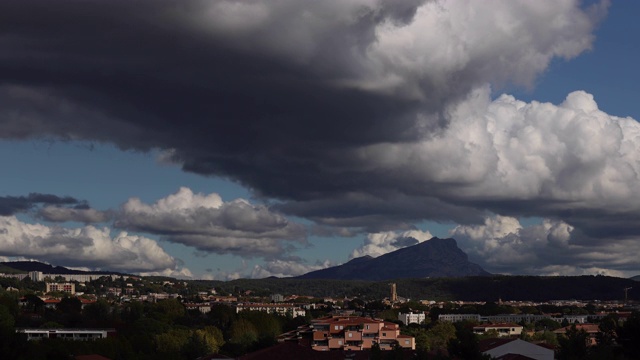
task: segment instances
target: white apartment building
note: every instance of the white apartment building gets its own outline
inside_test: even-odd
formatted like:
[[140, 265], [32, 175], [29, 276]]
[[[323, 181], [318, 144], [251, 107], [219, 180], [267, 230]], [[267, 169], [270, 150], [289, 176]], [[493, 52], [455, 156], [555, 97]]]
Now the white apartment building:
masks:
[[47, 338], [56, 338], [68, 340], [91, 340], [107, 338], [109, 336], [114, 336], [116, 332], [115, 329], [16, 329], [16, 333], [22, 333], [26, 334], [28, 340], [37, 340]]
[[482, 334], [489, 331], [493, 330], [497, 332], [499, 337], [508, 336], [520, 336], [523, 330], [523, 326], [517, 324], [507, 323], [502, 324], [486, 324], [478, 326], [473, 327], [473, 332], [477, 334]]
[[304, 316], [306, 315], [306, 311], [303, 309], [293, 304], [271, 303], [267, 304], [263, 303], [239, 303], [234, 306], [237, 313], [247, 310], [248, 311], [260, 311], [269, 313], [273, 313], [284, 316], [289, 315], [293, 317]]
[[411, 323], [421, 324], [425, 321], [426, 317], [427, 316], [423, 313], [415, 313], [409, 312], [411, 313], [399, 313], [398, 318], [404, 325], [407, 325]]
[[475, 321], [480, 322], [482, 317], [478, 314], [441, 314], [437, 317], [439, 321], [454, 322], [464, 321], [466, 320], [471, 321]]

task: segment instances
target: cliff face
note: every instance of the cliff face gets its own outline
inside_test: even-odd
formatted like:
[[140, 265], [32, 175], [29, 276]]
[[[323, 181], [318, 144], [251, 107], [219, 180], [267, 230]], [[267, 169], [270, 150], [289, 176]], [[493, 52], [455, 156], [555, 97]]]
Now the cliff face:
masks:
[[457, 245], [455, 239], [440, 239], [435, 237], [430, 240], [411, 246], [374, 258], [367, 256], [354, 259], [342, 265], [308, 273], [297, 277], [304, 279], [330, 279], [353, 280], [386, 280], [404, 278], [449, 277], [482, 276], [487, 276], [491, 275], [478, 265], [468, 261], [468, 257]]

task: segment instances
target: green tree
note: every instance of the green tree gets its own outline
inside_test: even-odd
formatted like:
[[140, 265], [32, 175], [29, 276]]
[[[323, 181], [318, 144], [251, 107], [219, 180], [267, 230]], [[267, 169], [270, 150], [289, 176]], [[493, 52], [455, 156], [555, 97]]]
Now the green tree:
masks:
[[589, 335], [584, 329], [577, 329], [575, 323], [567, 330], [566, 334], [558, 339], [559, 345], [559, 349], [557, 353], [557, 360], [581, 360], [587, 358], [588, 352]]
[[4, 305], [0, 304], [0, 333], [3, 337], [14, 332], [15, 319], [8, 308]]
[[616, 336], [617, 324], [617, 318], [613, 316], [605, 316], [601, 321], [599, 325], [599, 332], [596, 336], [597, 343], [599, 347], [610, 347], [614, 345]]
[[133, 323], [139, 319], [144, 315], [144, 306], [141, 302], [136, 301], [126, 304], [122, 309], [121, 316], [122, 320], [129, 324]]
[[213, 353], [217, 353], [224, 344], [222, 333], [219, 329], [211, 326], [209, 326], [202, 329], [198, 329], [193, 332], [189, 340], [183, 349], [183, 354], [185, 358], [192, 359]]
[[214, 325], [219, 328], [224, 332], [230, 329], [232, 324], [236, 317], [236, 313], [234, 309], [229, 306], [222, 304], [215, 304], [211, 306], [211, 311], [207, 314], [207, 318], [210, 324]]
[[455, 339], [456, 337], [456, 329], [454, 325], [449, 322], [436, 322], [434, 326], [430, 328], [427, 332], [427, 336], [428, 340], [427, 346], [428, 350], [446, 349], [450, 340]]
[[57, 329], [64, 328], [64, 325], [54, 321], [47, 321], [40, 326], [40, 328], [45, 329]]
[[557, 346], [558, 346], [558, 342], [556, 334], [552, 331], [548, 330], [544, 330], [535, 333], [532, 338], [532, 340], [545, 343], [550, 345]]
[[535, 322], [535, 330], [538, 331], [548, 330], [551, 331], [555, 330], [561, 327], [561, 324], [558, 322], [548, 318], [544, 318], [546, 319], [541, 319]]
[[163, 358], [172, 357], [177, 357], [189, 341], [192, 333], [189, 329], [171, 329], [170, 331], [155, 335], [155, 341], [157, 352], [163, 354]]
[[479, 349], [478, 340], [477, 336], [472, 331], [470, 327], [464, 326], [461, 322], [456, 325], [456, 337], [449, 342], [449, 347], [448, 347], [450, 355], [463, 359], [468, 360], [490, 359], [490, 356], [482, 354]]
[[618, 342], [622, 345], [624, 354], [631, 359], [637, 359], [640, 352], [640, 312], [635, 311], [630, 316], [618, 330]]
[[57, 304], [56, 309], [64, 314], [79, 314], [82, 309], [82, 303], [78, 298], [74, 297], [65, 297]]
[[223, 334], [222, 334], [221, 330], [213, 326], [208, 326], [203, 329], [197, 330], [196, 334], [203, 339], [207, 347], [207, 351], [210, 353], [217, 353], [224, 344]]
[[150, 305], [149, 314], [152, 318], [166, 323], [171, 324], [181, 317], [185, 316], [185, 308], [179, 300], [175, 299], [165, 299], [167, 300], [162, 300]]
[[373, 360], [381, 360], [382, 358], [382, 351], [378, 343], [376, 342], [375, 341], [372, 345], [370, 352], [370, 359]]
[[106, 300], [101, 298], [94, 303], [87, 305], [83, 311], [83, 314], [88, 323], [89, 326], [96, 327], [106, 327], [113, 326], [113, 314], [111, 306]]
[[500, 336], [497, 330], [495, 329], [491, 329], [487, 331], [486, 331], [483, 333], [478, 335], [478, 339], [480, 340], [487, 339], [494, 339], [499, 337]]
[[284, 318], [275, 314], [271, 314], [259, 311], [244, 311], [239, 314], [241, 318], [245, 319], [251, 322], [254, 327], [257, 331], [258, 340], [262, 346], [268, 346], [274, 344], [278, 335], [282, 333], [282, 321]]
[[231, 327], [230, 336], [229, 342], [233, 344], [238, 345], [244, 350], [251, 348], [258, 340], [258, 332], [255, 327], [250, 321], [246, 319], [241, 318], [235, 321], [234, 321]]

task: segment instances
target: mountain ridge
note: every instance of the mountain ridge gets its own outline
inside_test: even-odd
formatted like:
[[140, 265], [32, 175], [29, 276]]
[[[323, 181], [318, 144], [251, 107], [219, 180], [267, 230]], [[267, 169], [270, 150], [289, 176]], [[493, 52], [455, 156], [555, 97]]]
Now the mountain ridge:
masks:
[[457, 245], [456, 240], [451, 238], [443, 239], [435, 237], [429, 240], [410, 246], [402, 248], [375, 258], [368, 256], [353, 259], [344, 264], [320, 270], [314, 271], [295, 277], [301, 279], [365, 280], [387, 280], [405, 278], [450, 277], [481, 276], [490, 276], [491, 274], [487, 272], [478, 265], [468, 261], [468, 256]]
[[70, 275], [77, 274], [125, 274], [120, 272], [110, 271], [87, 271], [70, 269], [62, 266], [55, 266], [37, 261], [11, 261], [7, 262], [0, 262], [0, 264], [9, 268], [24, 272], [39, 271], [45, 274], [66, 274]]

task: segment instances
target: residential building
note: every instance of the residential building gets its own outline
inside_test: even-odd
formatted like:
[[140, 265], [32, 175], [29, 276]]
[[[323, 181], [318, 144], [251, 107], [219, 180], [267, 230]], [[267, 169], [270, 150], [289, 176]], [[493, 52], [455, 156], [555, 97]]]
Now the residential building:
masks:
[[207, 303], [184, 303], [185, 308], [188, 310], [197, 310], [203, 314], [209, 313], [211, 310], [211, 305]]
[[554, 330], [555, 335], [564, 335], [575, 325], [576, 330], [580, 331], [583, 330], [589, 335], [589, 345], [595, 345], [597, 342], [597, 335], [600, 331], [598, 324], [584, 323], [586, 324], [575, 324]]
[[233, 306], [237, 313], [244, 311], [258, 311], [277, 314], [279, 315], [286, 316], [288, 315], [294, 318], [300, 316], [304, 317], [306, 315], [306, 311], [294, 304], [278, 303], [239, 303]]
[[277, 303], [285, 301], [283, 295], [279, 294], [273, 294], [270, 296], [271, 302], [275, 302]]
[[44, 281], [44, 276], [42, 272], [38, 271], [33, 271], [28, 273], [29, 276], [32, 281], [36, 282], [40, 281]]
[[41, 329], [37, 329], [16, 329], [16, 333], [22, 333], [26, 334], [28, 340], [37, 340], [45, 338], [56, 338], [70, 340], [92, 340], [105, 338], [113, 336], [117, 333], [115, 329]]
[[76, 293], [75, 288], [75, 284], [73, 283], [46, 283], [46, 292], [62, 292], [67, 293], [71, 295], [73, 295]]
[[566, 315], [562, 317], [552, 317], [551, 315], [517, 314], [503, 314], [488, 316], [482, 316], [478, 314], [440, 314], [438, 318], [439, 321], [457, 322], [466, 320], [471, 321], [475, 321], [481, 323], [518, 323], [522, 322], [529, 323], [535, 322], [544, 319], [551, 319], [558, 322], [562, 322], [566, 320], [570, 323], [586, 323], [588, 317], [596, 317], [592, 315]]
[[523, 326], [517, 324], [511, 323], [502, 323], [500, 324], [485, 324], [473, 327], [473, 332], [478, 334], [482, 334], [494, 330], [497, 332], [499, 337], [508, 336], [520, 336], [523, 330]]
[[478, 314], [441, 314], [437, 317], [439, 321], [453, 322], [468, 321], [473, 321], [480, 322], [481, 318], [482, 317]]
[[355, 351], [371, 349], [374, 343], [378, 344], [382, 350], [390, 350], [396, 344], [403, 348], [415, 350], [415, 340], [412, 336], [401, 335], [398, 324], [387, 322], [377, 319], [354, 316], [332, 316], [313, 320], [311, 324], [302, 326], [293, 331], [283, 334], [279, 338], [279, 342], [296, 342], [301, 345], [309, 346], [316, 351], [341, 350], [351, 350]]
[[407, 325], [411, 323], [421, 324], [425, 321], [426, 317], [427, 316], [423, 313], [414, 313], [411, 312], [407, 313], [399, 313], [398, 315], [398, 319], [405, 325]]

